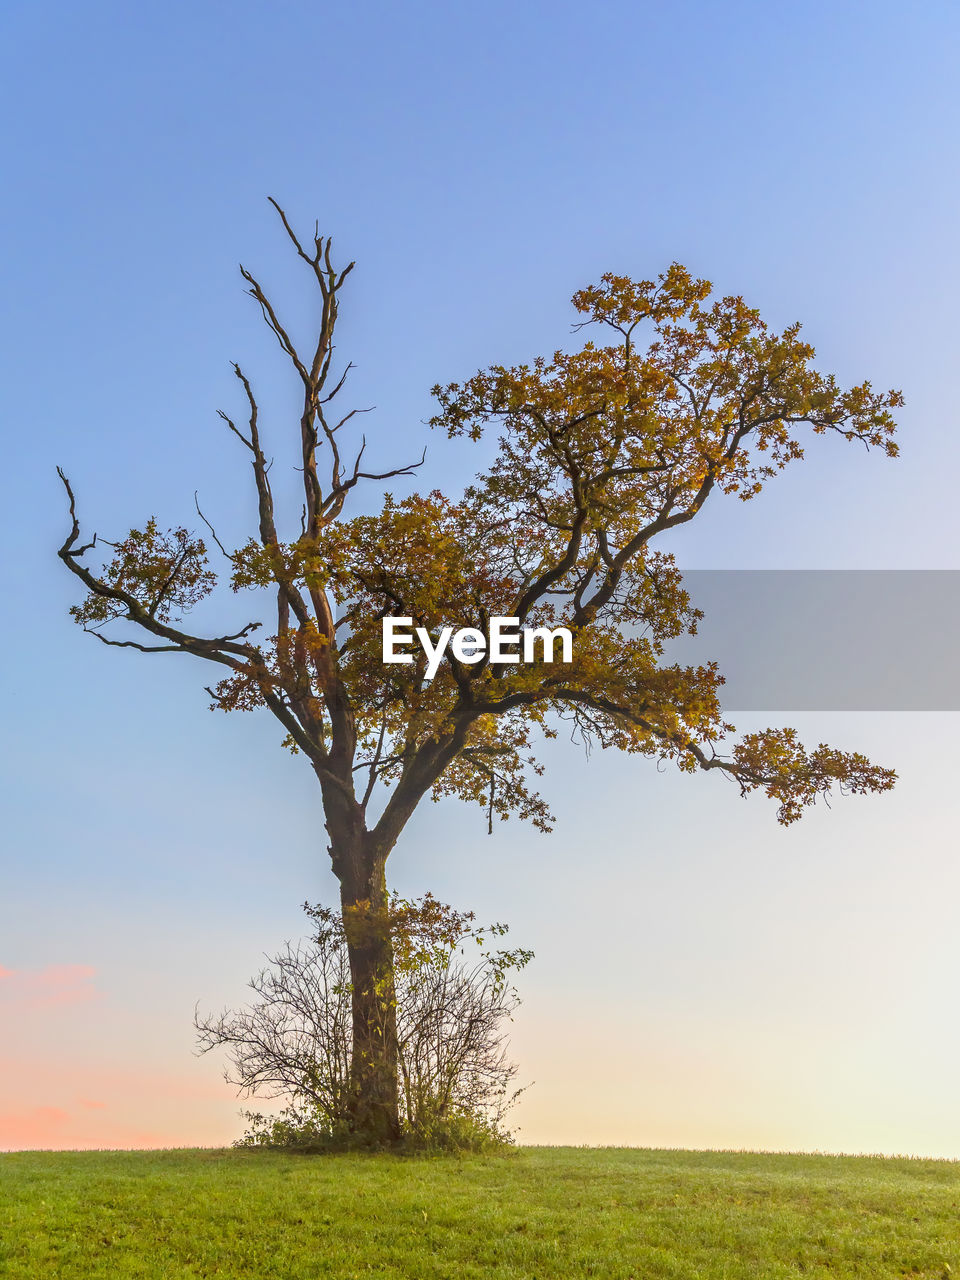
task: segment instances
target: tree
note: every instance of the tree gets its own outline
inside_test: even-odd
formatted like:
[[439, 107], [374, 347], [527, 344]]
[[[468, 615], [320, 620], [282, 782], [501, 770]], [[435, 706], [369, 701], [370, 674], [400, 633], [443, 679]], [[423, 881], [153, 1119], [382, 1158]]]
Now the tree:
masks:
[[[340, 886], [352, 981], [351, 1114], [355, 1129], [382, 1140], [398, 1134], [397, 1041], [385, 864], [421, 799], [450, 795], [482, 805], [490, 822], [514, 813], [549, 831], [549, 808], [535, 790], [537, 735], [552, 736], [565, 718], [588, 743], [674, 761], [684, 770], [718, 772], [777, 801], [779, 821], [789, 823], [833, 787], [859, 794], [890, 789], [896, 776], [857, 753], [804, 748], [791, 728], [770, 729], [735, 739], [720, 710], [717, 666], [682, 667], [661, 662], [665, 641], [695, 627], [697, 615], [662, 539], [720, 494], [751, 500], [781, 468], [803, 456], [803, 436], [834, 432], [892, 455], [898, 392], [877, 393], [868, 381], [847, 389], [817, 370], [797, 323], [777, 334], [739, 297], [711, 298], [711, 286], [675, 263], [653, 282], [609, 274], [571, 299], [582, 320], [609, 338], [516, 367], [493, 366], [463, 382], [436, 386], [434, 428], [476, 440], [499, 429], [495, 460], [460, 494], [384, 495], [377, 514], [346, 516], [345, 505], [356, 486], [414, 473], [424, 460], [379, 473], [363, 471], [364, 441], [349, 464], [342, 441], [358, 410], [334, 413], [351, 366], [335, 372], [333, 339], [342, 289], [354, 264], [335, 269], [330, 240], [317, 233], [305, 246], [278, 205], [272, 203], [319, 292], [319, 333], [305, 357], [258, 281], [242, 266], [243, 277], [303, 390], [297, 442], [304, 506], [279, 525], [251, 380], [234, 365], [246, 406], [246, 426], [220, 414], [250, 456], [257, 500], [257, 534], [229, 550], [201, 514], [228, 567], [232, 590], [268, 593], [275, 602], [266, 640], [256, 617], [228, 635], [206, 636], [184, 629], [181, 618], [217, 585], [204, 539], [180, 527], [164, 532], [154, 518], [114, 545], [107, 564], [90, 567], [98, 539], [82, 542], [74, 495], [65, 475], [72, 527], [58, 554], [87, 590], [72, 616], [105, 644], [194, 655], [224, 670], [208, 693], [222, 711], [269, 709], [285, 729], [285, 745], [305, 756], [320, 785], [331, 864]], [[424, 653], [396, 666], [382, 661], [382, 618], [409, 617], [434, 641], [445, 627], [473, 626], [486, 635], [495, 616], [529, 628], [567, 626], [574, 637], [570, 662], [512, 662], [447, 648], [435, 678], [428, 679]], [[109, 628], [123, 619], [154, 642], [116, 638]]]
[[[415, 903], [391, 895], [388, 911], [395, 959], [400, 1115], [404, 1135], [432, 1143], [504, 1142], [503, 1118], [521, 1090], [508, 1091], [517, 1069], [508, 1059], [504, 1021], [510, 1019], [520, 1001], [509, 974], [526, 966], [533, 954], [522, 948], [490, 950], [487, 943], [508, 933], [505, 925], [476, 926], [474, 913], [455, 910], [428, 894]], [[273, 1122], [251, 1113], [253, 1141], [320, 1142], [338, 1139], [349, 1116], [350, 1084], [351, 980], [343, 918], [331, 908], [304, 906], [313, 926], [309, 940], [286, 944], [248, 984], [257, 998], [245, 1008], [195, 1019], [200, 1053], [226, 1046], [230, 1063], [225, 1078], [246, 1095], [289, 1098], [290, 1104]]]

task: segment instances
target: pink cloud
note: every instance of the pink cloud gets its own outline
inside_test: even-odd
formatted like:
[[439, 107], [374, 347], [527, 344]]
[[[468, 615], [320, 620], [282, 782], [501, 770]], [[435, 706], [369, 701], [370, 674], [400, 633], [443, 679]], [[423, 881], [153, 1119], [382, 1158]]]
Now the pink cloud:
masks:
[[50, 965], [38, 970], [19, 970], [0, 967], [0, 1001], [30, 1010], [85, 1003], [98, 998], [101, 993], [91, 984], [97, 970], [88, 965], [66, 964], [62, 965]]
[[0, 1143], [34, 1147], [56, 1142], [58, 1138], [62, 1139], [65, 1127], [69, 1125], [70, 1115], [60, 1107], [42, 1106], [19, 1112], [0, 1113]]
[[[103, 1149], [226, 1146], [243, 1130], [237, 1112], [243, 1104], [210, 1063], [175, 1056], [168, 1071], [157, 1068], [167, 1046], [126, 1044], [120, 1054], [109, 1046], [110, 1019], [121, 1016], [115, 1004], [104, 1001], [102, 1006], [81, 1006], [82, 1024], [67, 1028], [48, 1013], [33, 1015], [33, 1024], [24, 1027], [24, 1054], [11, 1055], [9, 1041], [0, 1045], [0, 1151], [31, 1149]], [[0, 1026], [8, 1014], [0, 1001]], [[138, 1052], [146, 1059], [141, 1067], [132, 1055]]]
[[160, 1130], [147, 1130], [135, 1125], [117, 1123], [105, 1125], [98, 1117], [93, 1130], [83, 1118], [71, 1116], [69, 1112], [57, 1106], [38, 1106], [0, 1114], [0, 1150], [73, 1149], [153, 1149], [171, 1144], [168, 1134]]

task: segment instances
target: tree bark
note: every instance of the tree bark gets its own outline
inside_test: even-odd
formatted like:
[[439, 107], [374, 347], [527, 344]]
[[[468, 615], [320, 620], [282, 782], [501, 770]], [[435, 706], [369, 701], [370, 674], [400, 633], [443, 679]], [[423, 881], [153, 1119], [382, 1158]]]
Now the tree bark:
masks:
[[393, 1142], [400, 1138], [396, 991], [385, 872], [386, 853], [375, 846], [366, 832], [354, 830], [346, 839], [334, 839], [331, 849], [334, 870], [340, 880], [341, 904], [352, 983], [352, 1048], [348, 1118], [351, 1131], [376, 1144]]

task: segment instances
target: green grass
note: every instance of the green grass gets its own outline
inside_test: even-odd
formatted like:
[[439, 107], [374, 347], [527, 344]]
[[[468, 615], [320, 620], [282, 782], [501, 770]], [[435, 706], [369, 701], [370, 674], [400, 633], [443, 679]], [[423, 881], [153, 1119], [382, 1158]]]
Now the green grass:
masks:
[[257, 1150], [66, 1153], [29, 1152], [0, 1155], [0, 1276], [88, 1280], [104, 1277], [235, 1277], [247, 1280], [377, 1276], [431, 1278], [675, 1277], [682, 1280], [795, 1277], [960, 1277], [960, 1164], [924, 1160], [615, 1149], [523, 1148], [505, 1155], [425, 1158], [349, 1155], [311, 1157]]

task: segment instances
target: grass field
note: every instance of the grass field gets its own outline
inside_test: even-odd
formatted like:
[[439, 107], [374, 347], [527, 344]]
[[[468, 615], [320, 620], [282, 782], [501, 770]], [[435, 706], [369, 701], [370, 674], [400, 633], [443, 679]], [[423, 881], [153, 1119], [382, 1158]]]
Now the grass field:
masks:
[[0, 1155], [0, 1276], [90, 1280], [102, 1277], [278, 1277], [503, 1277], [545, 1280], [555, 1277], [675, 1277], [681, 1280], [794, 1277], [960, 1277], [960, 1163], [896, 1159], [608, 1149], [521, 1148], [506, 1155], [424, 1158], [349, 1155], [307, 1156], [250, 1150], [71, 1153], [28, 1152]]

